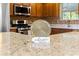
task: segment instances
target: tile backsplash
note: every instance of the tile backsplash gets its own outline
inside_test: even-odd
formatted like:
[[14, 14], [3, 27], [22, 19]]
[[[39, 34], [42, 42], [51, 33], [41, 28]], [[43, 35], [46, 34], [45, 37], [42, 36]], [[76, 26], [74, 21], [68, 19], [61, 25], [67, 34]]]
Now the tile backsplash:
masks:
[[49, 17], [34, 17], [36, 16], [32, 17], [20, 16], [11, 16], [10, 19], [13, 20], [27, 20], [29, 24], [30, 24], [36, 20], [41, 19], [48, 21], [50, 24], [79, 24], [79, 20], [60, 20], [59, 18]]

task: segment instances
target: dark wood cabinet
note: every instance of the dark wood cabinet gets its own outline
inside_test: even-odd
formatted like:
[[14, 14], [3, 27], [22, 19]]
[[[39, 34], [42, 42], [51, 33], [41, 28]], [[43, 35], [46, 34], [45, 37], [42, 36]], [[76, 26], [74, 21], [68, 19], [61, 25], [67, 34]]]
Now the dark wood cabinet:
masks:
[[42, 17], [43, 8], [41, 7], [43, 6], [42, 3], [36, 3], [36, 8], [37, 12], [36, 10], [37, 14], [36, 16], [41, 17]]
[[56, 28], [52, 28], [51, 31], [51, 35], [54, 34], [58, 34], [62, 33], [74, 31], [71, 29], [66, 29]]
[[28, 7], [32, 5], [29, 3], [14, 3], [15, 5], [22, 6], [28, 6]]
[[27, 7], [31, 6], [31, 3], [22, 3], [23, 6], [29, 6]]
[[13, 3], [10, 3], [10, 15], [13, 15], [13, 9], [14, 11], [13, 7]]
[[36, 16], [36, 5], [37, 4], [33, 3], [31, 5], [31, 16]]
[[10, 29], [10, 32], [17, 32], [17, 30], [15, 29]]
[[58, 3], [10, 3], [10, 15], [13, 15], [14, 7], [13, 7], [15, 4], [21, 6], [31, 6], [31, 16], [36, 16], [41, 17], [45, 16], [46, 18], [47, 16], [58, 17], [59, 15], [59, 10], [60, 12], [59, 8], [60, 4]]
[[14, 10], [14, 5], [23, 6], [30, 6], [31, 8], [31, 16], [39, 16], [37, 17], [42, 16], [42, 3], [17, 3], [13, 4], [15, 3], [10, 3], [10, 15], [15, 15], [13, 14]]
[[44, 3], [43, 6], [43, 16], [46, 16], [44, 17], [48, 16], [55, 17], [59, 17], [60, 7], [60, 3]]
[[42, 3], [32, 3], [31, 6], [31, 16], [36, 16], [41, 17], [42, 15]]

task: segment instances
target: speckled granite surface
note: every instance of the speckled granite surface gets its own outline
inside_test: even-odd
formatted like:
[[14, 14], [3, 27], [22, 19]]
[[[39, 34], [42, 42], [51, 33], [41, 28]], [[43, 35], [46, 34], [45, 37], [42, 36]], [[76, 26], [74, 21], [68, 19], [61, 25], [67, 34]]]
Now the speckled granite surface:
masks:
[[67, 56], [71, 55], [71, 56], [75, 55], [79, 55], [79, 32], [73, 31], [75, 32], [71, 32], [60, 34], [52, 35], [50, 36], [50, 40], [51, 44], [50, 42], [50, 48], [43, 49], [39, 49], [33, 48], [31, 46], [31, 42], [32, 36], [28, 35], [19, 34], [19, 33], [10, 32], [6, 32], [0, 33], [0, 55], [4, 55], [19, 56], [25, 56], [30, 55], [35, 56], [33, 55], [37, 56], [41, 56], [39, 55], [45, 56], [43, 55], [47, 56], [51, 55], [49, 56], [58, 56], [62, 55], [60, 56], [65, 55], [63, 56], [69, 55]]

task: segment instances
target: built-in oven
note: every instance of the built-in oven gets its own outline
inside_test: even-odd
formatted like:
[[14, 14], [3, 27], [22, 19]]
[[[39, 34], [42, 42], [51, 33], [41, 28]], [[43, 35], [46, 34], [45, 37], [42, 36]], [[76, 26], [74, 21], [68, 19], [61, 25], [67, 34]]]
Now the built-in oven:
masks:
[[12, 20], [10, 21], [11, 27], [16, 27], [17, 24], [27, 24], [27, 20]]

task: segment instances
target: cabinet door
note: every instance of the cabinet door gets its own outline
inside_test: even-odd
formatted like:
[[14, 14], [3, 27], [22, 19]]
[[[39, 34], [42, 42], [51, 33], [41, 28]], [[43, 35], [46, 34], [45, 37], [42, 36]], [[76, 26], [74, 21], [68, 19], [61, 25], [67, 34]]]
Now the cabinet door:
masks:
[[38, 17], [41, 17], [42, 15], [42, 3], [36, 3], [36, 12]]
[[21, 5], [30, 7], [32, 5], [29, 3], [24, 3]]
[[43, 6], [43, 15], [46, 16], [59, 17], [60, 8], [60, 4], [58, 3], [44, 3]]
[[14, 3], [15, 5], [22, 6], [24, 4], [22, 3]]
[[10, 32], [17, 32], [17, 30], [15, 29], [10, 29]]
[[66, 29], [56, 28], [52, 28], [51, 30], [51, 34], [57, 34], [69, 32], [74, 31], [71, 29]]
[[60, 30], [56, 28], [52, 28], [51, 30], [51, 34], [56, 34], [60, 33]]
[[52, 3], [44, 3], [43, 6], [43, 16], [47, 17], [48, 16], [52, 16], [53, 12], [52, 8], [53, 10]]
[[[52, 9], [54, 10], [53, 13], [56, 18], [60, 18], [60, 3], [56, 3], [52, 6], [55, 8]], [[54, 7], [54, 6], [55, 6], [56, 7]]]
[[10, 3], [10, 15], [13, 15], [13, 3]]
[[38, 16], [38, 17], [42, 16], [42, 3], [32, 3], [31, 6], [31, 16]]
[[47, 16], [53, 16], [53, 4], [52, 3], [48, 3], [46, 4], [47, 10]]
[[47, 11], [48, 13], [47, 4], [48, 3], [43, 3], [43, 11], [42, 9], [43, 13], [43, 16], [46, 17], [48, 16]]
[[36, 5], [37, 4], [33, 3], [31, 5], [31, 16], [36, 16]]

